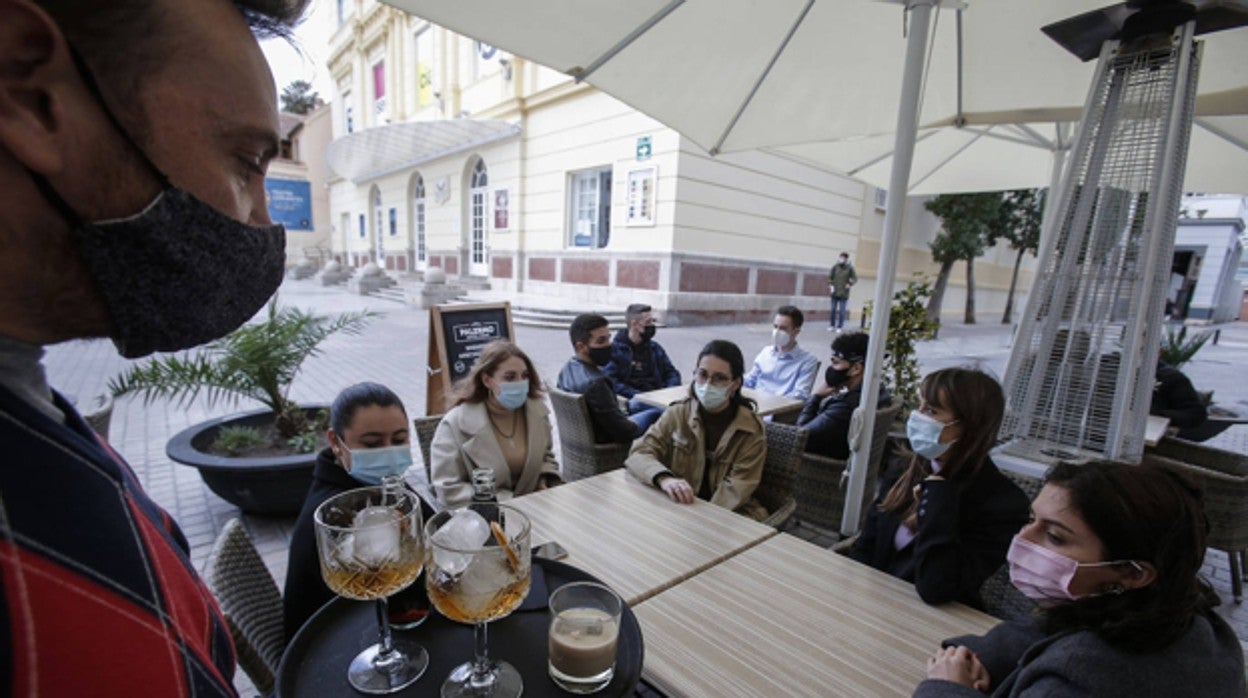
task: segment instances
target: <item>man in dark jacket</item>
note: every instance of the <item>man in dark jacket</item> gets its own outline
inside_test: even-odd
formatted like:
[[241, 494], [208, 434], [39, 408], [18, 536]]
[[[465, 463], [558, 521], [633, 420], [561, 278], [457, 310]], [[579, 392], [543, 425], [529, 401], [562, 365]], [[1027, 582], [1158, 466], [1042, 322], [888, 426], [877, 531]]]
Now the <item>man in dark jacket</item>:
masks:
[[613, 380], [615, 393], [629, 399], [629, 412], [633, 419], [647, 429], [658, 418], [663, 409], [650, 406], [633, 399], [638, 393], [681, 385], [681, 377], [662, 347], [654, 341], [655, 327], [651, 306], [643, 304], [631, 304], [626, 311], [627, 328], [619, 331], [613, 339], [611, 361], [605, 368], [606, 374]]
[[[848, 430], [853, 412], [860, 404], [866, 354], [868, 346], [868, 335], [861, 332], [850, 332], [837, 336], [832, 343], [832, 352], [824, 375], [825, 381], [807, 400], [796, 424], [808, 432], [806, 452], [844, 460], [849, 457]], [[888, 392], [881, 386], [878, 407], [887, 407], [892, 403]]]
[[597, 443], [628, 443], [644, 433], [644, 428], [624, 414], [616, 397], [612, 381], [600, 368], [611, 360], [612, 350], [607, 318], [597, 314], [581, 314], [576, 317], [570, 326], [569, 333], [575, 354], [562, 369], [558, 378], [557, 387], [562, 390], [583, 395], [589, 411]]

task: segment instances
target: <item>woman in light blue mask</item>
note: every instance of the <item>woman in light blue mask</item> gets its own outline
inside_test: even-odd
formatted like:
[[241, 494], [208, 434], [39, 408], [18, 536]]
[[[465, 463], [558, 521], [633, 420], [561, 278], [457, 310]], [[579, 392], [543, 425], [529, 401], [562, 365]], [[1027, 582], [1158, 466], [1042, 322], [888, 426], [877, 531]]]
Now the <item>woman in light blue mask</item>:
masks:
[[488, 468], [494, 472], [497, 497], [501, 500], [530, 493], [562, 482], [554, 455], [549, 412], [542, 400], [541, 382], [529, 357], [514, 342], [497, 340], [486, 345], [469, 373], [457, 384], [451, 397], [451, 407], [439, 424], [431, 444], [430, 457], [434, 492], [447, 507], [463, 506], [472, 499], [471, 472], [477, 468]]
[[[314, 512], [321, 503], [333, 496], [352, 489], [379, 484], [386, 475], [401, 475], [412, 463], [409, 435], [410, 424], [402, 402], [394, 392], [381, 384], [365, 382], [350, 386], [341, 392], [331, 406], [327, 434], [329, 446], [320, 452], [314, 470], [313, 481], [292, 533], [283, 601], [286, 636], [288, 640], [315, 611], [335, 596], [325, 584], [321, 575], [315, 535]], [[433, 513], [425, 508], [424, 514], [427, 518]]]
[[1004, 563], [1013, 534], [1028, 520], [1028, 497], [996, 468], [989, 456], [1003, 417], [1005, 395], [996, 379], [980, 370], [953, 367], [928, 374], [920, 386], [921, 403], [912, 410], [906, 427], [911, 453], [902, 455], [903, 467], [890, 469], [881, 479], [878, 497], [869, 511], [862, 532], [848, 553], [855, 559], [915, 584], [918, 595], [927, 603], [937, 604], [955, 600], [981, 608], [978, 589]]
[[660, 417], [634, 445], [625, 465], [631, 475], [643, 482], [660, 488], [675, 502], [686, 504], [702, 499], [760, 520], [769, 514], [752, 495], [761, 479], [766, 454], [764, 425], [756, 413], [754, 402], [741, 394], [744, 362], [740, 349], [730, 341], [714, 340], [706, 345], [699, 354], [688, 397], [669, 406]]

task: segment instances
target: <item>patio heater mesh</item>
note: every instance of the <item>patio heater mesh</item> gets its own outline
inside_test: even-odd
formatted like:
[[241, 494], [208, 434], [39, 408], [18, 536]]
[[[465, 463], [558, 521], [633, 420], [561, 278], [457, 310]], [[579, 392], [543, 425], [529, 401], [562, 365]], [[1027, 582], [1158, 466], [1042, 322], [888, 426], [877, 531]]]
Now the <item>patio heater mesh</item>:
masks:
[[1000, 437], [1011, 440], [1006, 452], [1042, 462], [1097, 457], [1138, 460], [1143, 450], [1143, 435], [1149, 409], [1195, 95], [1200, 50], [1188, 27], [1129, 49], [1107, 41], [1085, 107], [1081, 130], [1054, 205], [1058, 207], [1047, 230], [1037, 277], [1014, 343], [1006, 374], [1007, 408]]

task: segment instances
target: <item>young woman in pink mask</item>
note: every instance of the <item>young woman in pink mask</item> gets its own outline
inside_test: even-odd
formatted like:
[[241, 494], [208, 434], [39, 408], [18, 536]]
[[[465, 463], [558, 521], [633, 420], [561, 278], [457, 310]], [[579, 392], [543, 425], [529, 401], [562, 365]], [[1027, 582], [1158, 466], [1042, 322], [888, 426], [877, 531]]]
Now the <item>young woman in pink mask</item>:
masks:
[[1234, 631], [1211, 609], [1220, 602], [1207, 584], [1197, 577], [1205, 556], [1207, 527], [1199, 492], [1180, 477], [1159, 467], [1104, 462], [1054, 467], [1032, 506], [1032, 520], [1017, 533], [1008, 554], [1012, 582], [1041, 605], [1037, 617], [999, 624], [986, 635], [952, 638], [928, 662], [928, 679], [919, 685], [914, 696], [1098, 696], [1245, 696], [1243, 653]]

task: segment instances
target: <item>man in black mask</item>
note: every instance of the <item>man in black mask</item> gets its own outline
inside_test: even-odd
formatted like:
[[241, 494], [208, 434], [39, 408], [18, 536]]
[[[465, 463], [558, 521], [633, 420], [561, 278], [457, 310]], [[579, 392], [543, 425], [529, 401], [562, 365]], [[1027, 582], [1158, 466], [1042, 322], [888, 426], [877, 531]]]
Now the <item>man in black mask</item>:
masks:
[[[866, 356], [868, 347], [868, 334], [860, 332], [850, 332], [836, 336], [831, 345], [831, 354], [824, 376], [824, 381], [807, 400], [796, 424], [808, 432], [806, 452], [844, 460], [849, 457], [848, 432], [853, 412], [860, 403]], [[891, 403], [891, 397], [882, 385], [880, 389], [879, 407], [888, 407]]]
[[0, 3], [0, 314], [0, 437], [6, 447], [0, 468], [0, 685], [13, 695], [233, 695], [234, 654], [224, 619], [187, 557], [187, 544], [176, 524], [142, 491], [132, 470], [93, 434], [73, 407], [49, 387], [40, 361], [44, 345], [80, 338], [110, 337], [125, 357], [185, 349], [228, 333], [260, 309], [280, 282], [284, 260], [284, 231], [268, 219], [263, 184], [265, 170], [279, 143], [275, 86], [254, 34], [283, 34], [298, 20], [308, 0], [5, 0]]
[[581, 314], [574, 319], [568, 330], [575, 354], [562, 369], [556, 386], [561, 390], [584, 395], [594, 430], [596, 443], [630, 443], [644, 432], [644, 428], [624, 414], [617, 399], [611, 379], [601, 369], [610, 362], [612, 354], [611, 337], [607, 319], [599, 314]]

